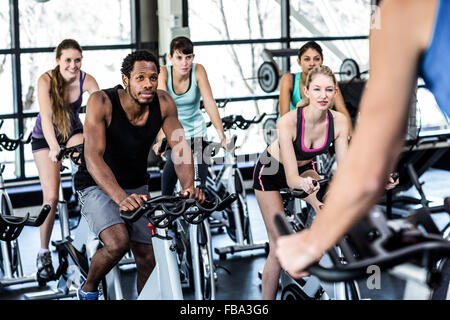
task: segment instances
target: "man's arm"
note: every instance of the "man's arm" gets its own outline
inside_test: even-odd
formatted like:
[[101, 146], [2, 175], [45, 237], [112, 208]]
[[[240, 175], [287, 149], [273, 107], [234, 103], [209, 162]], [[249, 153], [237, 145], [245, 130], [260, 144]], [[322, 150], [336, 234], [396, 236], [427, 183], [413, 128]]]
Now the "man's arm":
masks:
[[176, 106], [174, 101], [167, 92], [161, 90], [157, 90], [163, 116], [162, 131], [163, 131], [172, 150], [172, 158], [175, 170], [183, 189], [193, 188], [194, 184], [194, 170], [192, 153], [190, 147], [185, 138], [184, 130], [178, 119]]
[[[324, 208], [314, 221], [310, 229], [291, 236], [281, 237], [277, 243], [277, 255], [282, 266], [292, 275], [298, 275], [302, 269], [317, 259], [343, 236], [357, 221], [363, 217], [379, 198], [388, 178], [388, 174], [394, 167], [402, 148], [406, 129], [407, 118], [412, 89], [416, 85], [417, 63], [423, 48], [418, 27], [412, 28], [421, 20], [425, 10], [413, 10], [414, 5], [408, 6], [402, 1], [394, 1], [384, 0], [381, 5], [381, 28], [372, 30], [370, 37], [370, 79], [361, 101], [361, 117], [355, 132], [347, 154], [339, 167], [331, 185]], [[420, 2], [411, 0], [411, 4]]]
[[[158, 90], [160, 90], [167, 91], [168, 71], [166, 67], [165, 66], [161, 66], [160, 71], [160, 73], [158, 77]], [[156, 155], [160, 155], [158, 151], [161, 145], [162, 139], [166, 137], [162, 129], [160, 129], [157, 135], [155, 144], [154, 144], [152, 148]]]
[[103, 157], [106, 146], [106, 126], [111, 117], [112, 107], [110, 100], [103, 91], [97, 91], [92, 94], [88, 100], [84, 128], [84, 153], [87, 169], [90, 174], [98, 186], [107, 193], [114, 202], [118, 204], [121, 210], [132, 210], [136, 209], [143, 204], [142, 199], [145, 201], [146, 197], [134, 195], [129, 197], [123, 189], [119, 185], [113, 173], [109, 167], [105, 162]]
[[[361, 112], [358, 127], [351, 143], [348, 154], [338, 169], [327, 198], [324, 209], [313, 224], [310, 231], [316, 237], [320, 234], [323, 239], [320, 246], [322, 250], [326, 250], [335, 243], [377, 202], [383, 191], [383, 187], [387, 181], [388, 173], [393, 170], [403, 145], [412, 90], [416, 83], [416, 65], [420, 54], [418, 37], [411, 33], [411, 22], [414, 18], [409, 11], [402, 8], [402, 4], [392, 1], [382, 2], [381, 21], [381, 28], [372, 30], [370, 37], [370, 76], [361, 103]], [[392, 67], [392, 61], [397, 61], [394, 71]], [[399, 46], [399, 38], [403, 43]]]

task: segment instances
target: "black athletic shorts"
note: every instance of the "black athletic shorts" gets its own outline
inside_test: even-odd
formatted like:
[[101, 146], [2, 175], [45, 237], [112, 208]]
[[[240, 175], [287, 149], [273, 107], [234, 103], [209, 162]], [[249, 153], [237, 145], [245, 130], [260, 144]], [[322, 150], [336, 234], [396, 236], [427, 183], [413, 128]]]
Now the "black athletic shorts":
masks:
[[[284, 166], [280, 163], [273, 157], [270, 154], [266, 149], [260, 156], [255, 166], [253, 174], [253, 189], [261, 191], [278, 191], [284, 188], [288, 188], [284, 168]], [[315, 170], [312, 161], [307, 164], [299, 167], [298, 166], [298, 171], [299, 175], [308, 170]]]
[[[41, 139], [32, 137], [31, 146], [32, 148], [32, 152], [41, 151], [39, 150], [49, 149], [49, 146], [45, 138], [43, 138]], [[83, 129], [77, 129], [75, 130], [74, 130], [68, 140], [74, 135], [76, 134], [83, 133]], [[59, 137], [57, 138], [59, 145], [66, 145], [67, 141], [62, 142]]]

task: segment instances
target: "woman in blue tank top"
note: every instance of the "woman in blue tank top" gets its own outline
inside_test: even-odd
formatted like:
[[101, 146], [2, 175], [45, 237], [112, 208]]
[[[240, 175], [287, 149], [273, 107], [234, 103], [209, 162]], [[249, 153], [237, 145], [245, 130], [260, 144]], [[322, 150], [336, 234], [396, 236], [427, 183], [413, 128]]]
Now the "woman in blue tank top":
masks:
[[[262, 154], [256, 163], [253, 175], [253, 186], [255, 194], [267, 231], [270, 249], [264, 268], [262, 278], [262, 299], [275, 299], [277, 291], [281, 268], [276, 258], [274, 245], [278, 234], [274, 222], [275, 215], [284, 211], [283, 202], [279, 190], [285, 188], [305, 190], [309, 195], [303, 199], [312, 206], [316, 214], [320, 216], [323, 204], [317, 197], [320, 186], [314, 186], [312, 181], [320, 179], [312, 161], [315, 156], [327, 152], [330, 146], [334, 145], [338, 166], [347, 153], [348, 143], [348, 124], [343, 114], [329, 109], [335, 100], [337, 82], [333, 73], [329, 67], [322, 65], [314, 68], [309, 72], [305, 85], [305, 96], [301, 106], [289, 112], [279, 120], [277, 127], [279, 134], [279, 138], [270, 144]], [[394, 187], [395, 183], [386, 185], [387, 190]]]
[[[169, 57], [171, 65], [161, 67], [158, 83], [158, 88], [167, 91], [174, 100], [177, 107], [179, 121], [183, 127], [186, 139], [196, 139], [200, 140], [206, 137], [206, 125], [200, 107], [200, 99], [203, 99], [203, 103], [206, 111], [210, 119], [216, 130], [224, 148], [226, 148], [227, 142], [219, 112], [215, 101], [213, 97], [211, 88], [205, 68], [200, 64], [193, 63], [194, 56], [193, 49], [193, 44], [190, 39], [183, 37], [178, 37], [171, 40]], [[163, 170], [161, 182], [163, 195], [172, 195], [177, 179], [171, 157], [171, 149], [166, 154], [166, 163]], [[207, 177], [207, 163], [199, 163], [199, 174], [202, 181]], [[162, 129], [158, 135], [158, 139], [153, 148], [156, 154], [164, 135]]]
[[51, 205], [51, 210], [46, 220], [40, 228], [40, 238], [41, 248], [37, 256], [38, 279], [45, 281], [51, 280], [54, 273], [49, 250], [49, 243], [53, 227], [58, 199], [58, 194], [60, 179], [60, 164], [56, 158], [61, 145], [74, 146], [83, 142], [82, 132], [83, 128], [78, 113], [82, 103], [82, 95], [86, 90], [90, 93], [99, 90], [96, 80], [90, 75], [81, 71], [82, 49], [76, 41], [71, 39], [64, 39], [56, 49], [56, 60], [57, 66], [41, 75], [38, 80], [38, 87], [39, 113], [32, 134], [32, 152], [38, 171], [43, 194], [43, 203]]
[[383, 0], [371, 25], [370, 42], [370, 76], [361, 101], [358, 129], [353, 138], [347, 155], [337, 171], [330, 186], [324, 208], [312, 224], [310, 228], [294, 235], [285, 236], [278, 238], [276, 253], [282, 267], [294, 277], [304, 276], [304, 269], [316, 261], [330, 248], [353, 226], [359, 221], [378, 200], [381, 194], [383, 184], [388, 180], [388, 172], [394, 169], [403, 148], [411, 97], [416, 86], [418, 74], [424, 79], [426, 85], [434, 95], [439, 107], [450, 117], [450, 60], [448, 54], [450, 47], [450, 0]]
[[[304, 88], [308, 72], [317, 66], [322, 65], [323, 61], [323, 55], [321, 46], [314, 41], [309, 41], [299, 49], [297, 61], [302, 70], [301, 72], [295, 74], [289, 73], [284, 74], [281, 79], [279, 100], [280, 110], [280, 117], [296, 107], [302, 99], [304, 95], [303, 88]], [[336, 111], [343, 113], [347, 119], [349, 127], [349, 135], [352, 136], [352, 122], [340, 90], [337, 90], [334, 106]]]

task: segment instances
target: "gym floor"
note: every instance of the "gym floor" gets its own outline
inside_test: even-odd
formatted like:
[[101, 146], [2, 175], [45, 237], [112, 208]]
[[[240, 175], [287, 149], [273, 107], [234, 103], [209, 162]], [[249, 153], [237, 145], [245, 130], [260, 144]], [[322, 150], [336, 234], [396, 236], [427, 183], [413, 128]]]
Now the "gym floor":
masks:
[[[252, 251], [242, 252], [227, 256], [226, 260], [220, 260], [218, 255], [214, 253], [215, 262], [217, 267], [216, 271], [218, 276], [216, 297], [220, 300], [260, 300], [261, 294], [261, 282], [258, 274], [263, 268], [265, 260], [265, 252], [262, 248]], [[421, 176], [420, 180], [424, 183], [423, 187], [427, 198], [437, 204], [442, 203], [443, 197], [450, 195], [450, 172], [431, 169]], [[381, 280], [381, 289], [368, 290], [364, 281], [360, 282], [361, 295], [363, 299], [384, 300], [391, 300], [402, 299], [404, 286], [404, 282], [384, 273]], [[30, 227], [25, 227], [19, 239], [24, 274], [28, 275], [35, 272], [35, 257], [39, 247], [39, 229]], [[56, 287], [56, 282], [50, 282], [47, 287], [39, 288], [37, 283], [31, 283], [0, 288], [0, 300], [19, 300], [24, 299], [24, 293], [44, 291]], [[250, 193], [247, 198], [252, 226], [252, 231], [255, 242], [263, 242], [268, 240], [261, 215], [254, 194]], [[135, 268], [123, 268], [122, 277], [125, 299], [135, 299], [137, 295], [135, 288]], [[217, 233], [217, 229], [213, 231], [213, 248], [234, 244], [225, 232]], [[438, 214], [432, 214], [439, 227], [442, 228], [450, 221], [447, 213]], [[51, 240], [60, 240], [60, 232], [59, 221], [56, 220]], [[15, 210], [18, 216], [28, 211], [32, 213], [38, 212], [39, 207], [31, 207]], [[182, 287], [185, 299], [193, 299], [193, 292], [186, 287]], [[403, 193], [406, 195], [418, 197], [417, 191], [411, 189]], [[58, 266], [57, 254], [54, 250], [52, 253], [54, 266]]]

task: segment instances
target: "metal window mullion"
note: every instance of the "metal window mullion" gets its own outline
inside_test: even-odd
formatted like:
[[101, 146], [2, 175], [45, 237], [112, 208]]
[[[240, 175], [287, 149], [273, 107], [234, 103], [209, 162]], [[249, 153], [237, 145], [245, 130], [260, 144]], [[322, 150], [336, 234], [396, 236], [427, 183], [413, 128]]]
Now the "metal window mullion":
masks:
[[[281, 37], [286, 40], [282, 43], [282, 48], [289, 49], [290, 47], [291, 40], [290, 33], [290, 1], [288, 0], [282, 0], [281, 5], [281, 10], [280, 14], [281, 16]], [[289, 72], [290, 68], [290, 57], [283, 57], [282, 60], [282, 72], [284, 73]]]
[[188, 0], [182, 0], [182, 27], [189, 27], [189, 11]]
[[[21, 79], [21, 68], [20, 45], [20, 35], [19, 12], [19, 0], [10, 0], [10, 7], [11, 9], [10, 14], [12, 18], [11, 20], [11, 28], [12, 58], [12, 73], [14, 113], [16, 114], [15, 118], [17, 122], [15, 133], [16, 137], [24, 133], [23, 118], [22, 86]], [[21, 180], [25, 177], [24, 146], [20, 144], [18, 151], [19, 154], [15, 156], [16, 168], [16, 174]], [[20, 165], [17, 172], [17, 162]]]
[[141, 37], [141, 30], [140, 1], [142, 0], [135, 0], [131, 1], [131, 32], [132, 32], [131, 36], [131, 40], [133, 44], [136, 49], [140, 49], [142, 48]]

